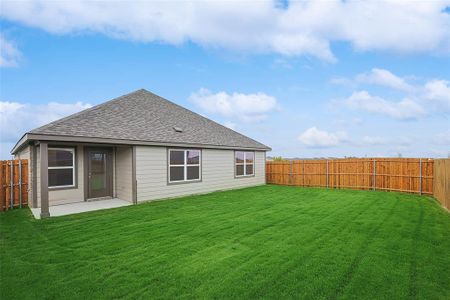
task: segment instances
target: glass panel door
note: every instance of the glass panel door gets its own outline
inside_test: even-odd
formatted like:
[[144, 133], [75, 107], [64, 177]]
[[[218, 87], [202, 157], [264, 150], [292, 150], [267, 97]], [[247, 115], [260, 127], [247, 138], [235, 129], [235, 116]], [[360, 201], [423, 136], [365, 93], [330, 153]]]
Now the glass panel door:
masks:
[[101, 197], [112, 196], [112, 192], [111, 189], [112, 185], [111, 181], [112, 179], [111, 172], [110, 159], [111, 151], [104, 149], [87, 149], [87, 155], [88, 191], [88, 198], [97, 198]]

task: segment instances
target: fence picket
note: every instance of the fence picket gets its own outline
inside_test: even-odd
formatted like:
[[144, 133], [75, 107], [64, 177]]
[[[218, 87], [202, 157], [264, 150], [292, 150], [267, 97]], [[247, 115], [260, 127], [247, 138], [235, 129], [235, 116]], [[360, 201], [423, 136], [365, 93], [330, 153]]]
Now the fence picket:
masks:
[[[450, 159], [436, 159], [434, 169], [433, 193], [436, 199], [445, 207], [450, 211]], [[428, 185], [424, 185], [425, 187]]]
[[22, 207], [28, 205], [28, 160], [24, 159], [18, 160], [0, 160], [0, 211], [3, 211], [11, 209], [15, 207]]
[[[372, 190], [393, 191], [399, 191], [422, 194], [433, 195], [433, 159], [382, 158], [376, 159], [343, 159], [327, 160], [323, 159], [311, 160], [285, 161], [269, 161], [266, 163], [267, 177], [267, 183], [280, 184], [287, 184], [302, 186], [324, 187], [335, 188], [348, 188]], [[302, 180], [297, 180], [299, 174]], [[418, 184], [410, 184], [410, 182], [417, 182]], [[300, 166], [287, 168], [286, 166]], [[272, 176], [275, 174], [279, 176]]]

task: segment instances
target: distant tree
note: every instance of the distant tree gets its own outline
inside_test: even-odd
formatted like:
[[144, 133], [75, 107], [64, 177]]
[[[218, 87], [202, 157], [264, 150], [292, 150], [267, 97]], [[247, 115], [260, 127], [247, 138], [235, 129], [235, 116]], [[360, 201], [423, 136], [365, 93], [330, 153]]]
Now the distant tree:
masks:
[[280, 156], [275, 156], [274, 158], [273, 156], [273, 161], [283, 161], [284, 159]]

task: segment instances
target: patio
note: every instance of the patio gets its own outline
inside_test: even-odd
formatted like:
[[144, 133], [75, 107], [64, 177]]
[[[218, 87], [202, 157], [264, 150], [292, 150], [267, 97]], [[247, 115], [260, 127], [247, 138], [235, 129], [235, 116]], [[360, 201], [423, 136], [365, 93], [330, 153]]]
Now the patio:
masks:
[[[49, 207], [50, 217], [69, 215], [92, 211], [107, 209], [125, 206], [132, 205], [132, 203], [127, 201], [116, 198], [111, 199], [94, 201], [89, 201], [87, 202], [83, 201], [75, 203], [66, 204], [51, 206]], [[31, 211], [35, 219], [40, 219], [41, 208], [30, 208]]]

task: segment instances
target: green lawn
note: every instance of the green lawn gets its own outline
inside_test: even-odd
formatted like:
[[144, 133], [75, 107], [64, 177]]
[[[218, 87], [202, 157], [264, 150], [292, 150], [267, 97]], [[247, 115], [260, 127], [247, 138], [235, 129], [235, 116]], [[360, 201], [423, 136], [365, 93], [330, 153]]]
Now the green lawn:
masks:
[[1, 245], [0, 250], [1, 270], [0, 284], [0, 299], [25, 299], [170, 298], [219, 298], [392, 299], [450, 299], [450, 214], [442, 209], [433, 198], [405, 194], [381, 192], [315, 189], [280, 186], [263, 186], [245, 189], [150, 203], [104, 211], [34, 221], [28, 209], [15, 210], [0, 214]]

